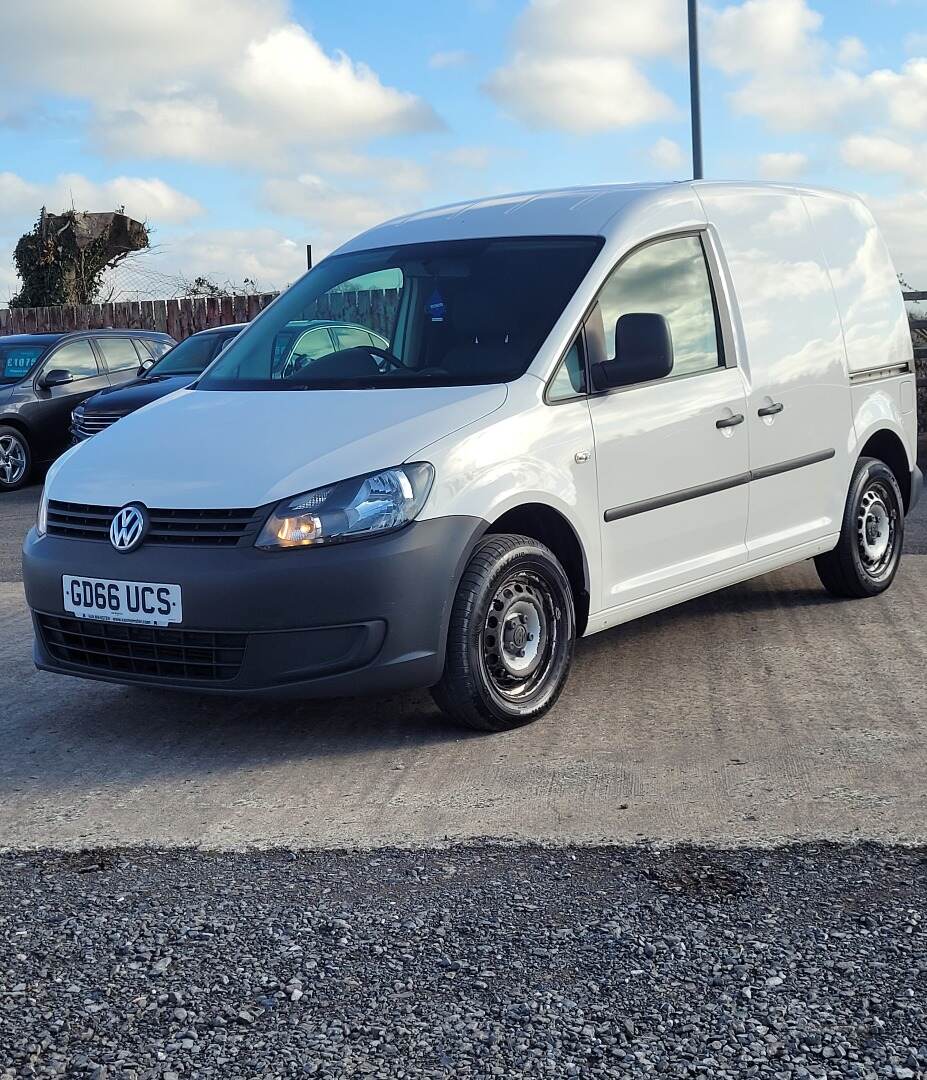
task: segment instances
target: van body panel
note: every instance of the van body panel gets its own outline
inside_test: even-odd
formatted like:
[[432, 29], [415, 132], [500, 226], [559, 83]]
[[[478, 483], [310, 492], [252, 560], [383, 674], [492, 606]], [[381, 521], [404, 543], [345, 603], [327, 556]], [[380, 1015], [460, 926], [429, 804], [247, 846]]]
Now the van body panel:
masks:
[[543, 402], [544, 383], [530, 376], [510, 385], [508, 399], [495, 413], [431, 444], [417, 449], [412, 458], [430, 461], [435, 467], [435, 482], [419, 520], [457, 513], [481, 517], [491, 524], [513, 509], [529, 504], [542, 504], [561, 514], [572, 527], [582, 547], [591, 606], [598, 607], [601, 593], [600, 519], [596, 481], [595, 444], [588, 400], [580, 398], [550, 407]]
[[[842, 325], [826, 264], [802, 198], [797, 192], [772, 188], [740, 190], [724, 185], [699, 185], [699, 195], [719, 235], [724, 257], [732, 278], [745, 349], [744, 367], [749, 389], [747, 411], [751, 469], [761, 472], [784, 470], [751, 484], [747, 537], [748, 556], [754, 559], [839, 530], [851, 467], [853, 428]], [[768, 411], [783, 406], [777, 414]]]
[[[651, 593], [681, 585], [747, 561], [744, 537], [747, 517], [749, 453], [745, 426], [718, 430], [717, 419], [745, 413], [746, 401], [742, 375], [736, 368], [720, 368], [715, 372], [639, 386], [589, 399], [595, 436], [599, 510], [602, 532], [603, 588], [598, 607], [610, 608]], [[669, 496], [679, 499], [667, 505], [645, 510], [648, 500]], [[699, 495], [699, 490], [718, 482], [731, 481], [730, 488]]]
[[851, 374], [887, 366], [911, 364], [913, 358], [913, 345], [904, 303], [895, 268], [885, 243], [869, 210], [859, 199], [838, 193], [820, 193], [804, 191], [802, 197], [813, 223], [830, 276], [842, 317], [848, 365]]
[[[910, 470], [916, 466], [916, 414], [913, 410], [905, 413], [902, 407], [904, 388], [911, 380], [907, 378], [893, 378], [873, 383], [854, 385], [852, 391], [854, 430], [854, 442], [861, 449], [872, 436], [880, 431], [887, 430], [896, 434], [904, 446]], [[915, 424], [913, 433], [911, 423], [912, 417]]]
[[379, 390], [327, 390], [242, 393], [183, 389], [132, 414], [79, 446], [82, 468], [68, 473], [67, 492], [59, 497], [71, 502], [115, 506], [139, 499], [151, 507], [202, 508], [257, 507], [354, 476], [403, 463], [417, 447], [468, 424], [501, 406], [506, 396], [506, 385]]

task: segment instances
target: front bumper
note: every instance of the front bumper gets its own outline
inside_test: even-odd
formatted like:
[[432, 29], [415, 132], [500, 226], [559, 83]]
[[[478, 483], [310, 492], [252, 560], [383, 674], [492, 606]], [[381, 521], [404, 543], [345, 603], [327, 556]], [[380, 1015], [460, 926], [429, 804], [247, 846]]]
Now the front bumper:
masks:
[[[420, 521], [390, 535], [326, 547], [270, 552], [247, 547], [208, 548], [144, 545], [130, 554], [119, 554], [108, 543], [28, 534], [23, 549], [24, 586], [35, 625], [35, 663], [42, 670], [121, 683], [134, 683], [203, 692], [266, 693], [299, 697], [352, 695], [434, 685], [442, 674], [450, 609], [458, 580], [487, 523], [478, 518], [449, 517]], [[77, 620], [63, 610], [62, 575], [179, 584], [183, 591], [183, 623], [163, 630]]]

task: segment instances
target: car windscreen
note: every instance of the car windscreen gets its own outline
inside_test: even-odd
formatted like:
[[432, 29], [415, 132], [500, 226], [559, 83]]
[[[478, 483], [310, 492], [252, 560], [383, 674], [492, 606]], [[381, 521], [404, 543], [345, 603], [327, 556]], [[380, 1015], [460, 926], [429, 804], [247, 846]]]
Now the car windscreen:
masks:
[[28, 376], [35, 367], [48, 348], [47, 344], [5, 344], [0, 341], [0, 386], [15, 383]]
[[148, 377], [161, 377], [179, 375], [198, 375], [203, 372], [221, 348], [233, 335], [205, 333], [190, 336], [173, 347], [148, 370]]
[[352, 252], [324, 260], [265, 311], [221, 354], [196, 385], [201, 390], [264, 390], [367, 389], [412, 386], [485, 384], [511, 381], [524, 373], [589, 269], [604, 242], [598, 237], [530, 237], [444, 241]]

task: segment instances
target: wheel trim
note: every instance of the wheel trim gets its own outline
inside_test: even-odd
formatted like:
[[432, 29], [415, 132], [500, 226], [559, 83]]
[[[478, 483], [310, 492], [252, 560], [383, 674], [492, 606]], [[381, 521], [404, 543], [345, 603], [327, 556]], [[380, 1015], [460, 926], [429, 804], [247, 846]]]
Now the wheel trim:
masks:
[[7, 485], [17, 484], [25, 475], [27, 464], [27, 457], [25, 447], [15, 435], [7, 434], [0, 437], [0, 481]]
[[857, 551], [862, 565], [869, 577], [878, 578], [891, 566], [896, 553], [898, 530], [898, 513], [897, 502], [889, 488], [881, 481], [876, 481], [868, 486], [860, 497], [856, 521]]
[[505, 701], [515, 703], [528, 698], [544, 684], [553, 669], [563, 633], [564, 612], [556, 602], [551, 586], [543, 575], [530, 571], [519, 570], [505, 578], [495, 591], [489, 605], [480, 638], [479, 657], [485, 680], [493, 692]]

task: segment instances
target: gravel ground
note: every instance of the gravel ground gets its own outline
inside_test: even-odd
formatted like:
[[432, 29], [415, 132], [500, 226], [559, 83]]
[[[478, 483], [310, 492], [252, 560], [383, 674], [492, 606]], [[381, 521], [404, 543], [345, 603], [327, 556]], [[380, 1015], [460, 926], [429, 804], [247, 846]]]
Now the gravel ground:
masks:
[[102, 1078], [450, 1077], [666, 1076], [885, 1077], [907, 1080], [927, 1076], [927, 850], [870, 846], [811, 845], [770, 850], [705, 851], [700, 849], [472, 847], [433, 852], [215, 854], [134, 850], [87, 854], [35, 853], [0, 856], [0, 1076], [84, 1076]]

